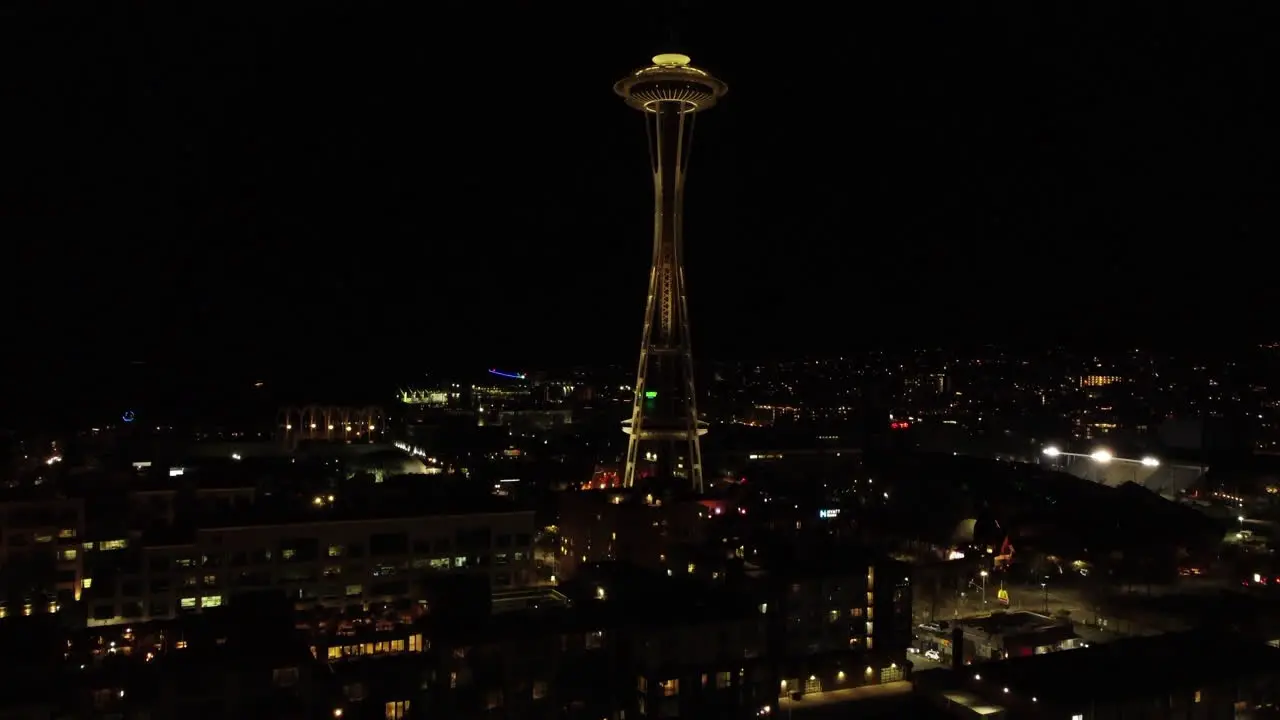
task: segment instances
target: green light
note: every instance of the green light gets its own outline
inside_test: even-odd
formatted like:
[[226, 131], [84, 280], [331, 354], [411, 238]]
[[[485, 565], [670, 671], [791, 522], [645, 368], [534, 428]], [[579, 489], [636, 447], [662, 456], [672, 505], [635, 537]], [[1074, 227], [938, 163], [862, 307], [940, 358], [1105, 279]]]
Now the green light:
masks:
[[645, 391], [645, 399], [655, 399], [658, 395], [657, 391]]

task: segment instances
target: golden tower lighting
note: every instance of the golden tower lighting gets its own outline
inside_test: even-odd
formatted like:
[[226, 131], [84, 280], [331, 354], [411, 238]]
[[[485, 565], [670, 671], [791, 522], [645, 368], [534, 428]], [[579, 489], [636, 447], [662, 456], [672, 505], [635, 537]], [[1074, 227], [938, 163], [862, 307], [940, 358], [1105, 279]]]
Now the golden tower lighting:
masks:
[[692, 66], [689, 56], [664, 53], [653, 58], [651, 65], [635, 71], [615, 84], [614, 90], [629, 106], [643, 112], [649, 140], [650, 167], [654, 185], [654, 245], [631, 419], [623, 421], [623, 429], [629, 436], [623, 485], [634, 486], [639, 463], [653, 462], [658, 477], [687, 476], [696, 492], [704, 490], [700, 437], [707, 433], [707, 425], [698, 419], [685, 278], [682, 224], [684, 187], [696, 113], [713, 107], [728, 87], [707, 72]]

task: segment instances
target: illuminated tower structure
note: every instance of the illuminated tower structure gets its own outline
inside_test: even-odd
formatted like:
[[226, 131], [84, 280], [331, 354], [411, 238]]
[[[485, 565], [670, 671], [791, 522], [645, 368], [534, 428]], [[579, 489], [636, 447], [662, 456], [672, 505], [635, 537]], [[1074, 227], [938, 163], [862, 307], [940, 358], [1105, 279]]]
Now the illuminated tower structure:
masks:
[[690, 65], [690, 58], [676, 53], [654, 56], [652, 65], [639, 69], [616, 83], [614, 90], [631, 107], [644, 112], [655, 198], [653, 252], [632, 412], [622, 427], [629, 437], [623, 485], [634, 486], [639, 462], [653, 461], [659, 477], [673, 477], [683, 470], [697, 492], [704, 490], [700, 437], [708, 432], [706, 424], [698, 419], [685, 278], [682, 226], [684, 188], [696, 114], [713, 106], [728, 87], [706, 72]]

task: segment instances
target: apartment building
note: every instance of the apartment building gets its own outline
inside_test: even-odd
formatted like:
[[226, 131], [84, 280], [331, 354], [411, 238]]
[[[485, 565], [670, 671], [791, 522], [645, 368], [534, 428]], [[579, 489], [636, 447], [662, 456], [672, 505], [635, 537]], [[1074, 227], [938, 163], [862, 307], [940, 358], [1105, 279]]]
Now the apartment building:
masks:
[[780, 691], [785, 694], [817, 692], [890, 682], [903, 679], [907, 670], [906, 650], [911, 641], [911, 586], [907, 564], [852, 549], [803, 552], [771, 564], [761, 579], [768, 589], [771, 636], [781, 678]]
[[570, 602], [484, 616], [434, 613], [409, 626], [344, 630], [317, 642], [317, 656], [328, 659], [346, 698], [343, 717], [376, 719], [427, 716], [459, 718], [536, 718], [721, 717], [754, 717], [776, 704], [777, 682], [768, 658], [766, 618], [755, 606], [728, 592], [710, 591], [689, 580], [630, 570], [630, 576], [591, 580], [569, 590]]
[[222, 606], [235, 594], [274, 589], [283, 591], [299, 608], [362, 609], [381, 603], [405, 608], [422, 598], [422, 584], [435, 575], [484, 575], [495, 590], [523, 587], [533, 580], [534, 513], [494, 503], [488, 509], [399, 516], [328, 516], [284, 522], [261, 521], [250, 524], [207, 524], [195, 530], [140, 534], [130, 539], [98, 544], [97, 553], [120, 551], [108, 562], [93, 562], [92, 576], [85, 579], [89, 626], [132, 623], [168, 618]]
[[611, 489], [560, 493], [558, 500], [560, 540], [557, 575], [564, 580], [573, 577], [580, 567], [602, 562], [623, 562], [649, 568], [664, 568], [670, 549], [680, 544], [698, 545], [707, 542], [711, 526], [706, 521], [724, 511], [720, 505], [691, 498], [680, 499], [659, 497], [637, 489]]
[[79, 598], [83, 574], [83, 554], [79, 543], [85, 527], [84, 503], [82, 499], [39, 495], [34, 493], [25, 493], [0, 502], [0, 572], [9, 591], [8, 597], [0, 598], [0, 617], [55, 611]]

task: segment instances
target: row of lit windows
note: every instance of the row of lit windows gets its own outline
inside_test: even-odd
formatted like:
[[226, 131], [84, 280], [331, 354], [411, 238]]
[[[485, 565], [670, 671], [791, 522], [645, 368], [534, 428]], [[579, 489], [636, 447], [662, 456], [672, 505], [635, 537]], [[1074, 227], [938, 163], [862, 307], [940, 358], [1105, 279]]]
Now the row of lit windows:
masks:
[[[874, 606], [869, 605], [865, 609], [861, 607], [854, 607], [849, 609], [849, 617], [858, 618], [865, 616], [869, 620], [874, 619]], [[841, 611], [837, 609], [829, 610], [828, 616], [828, 620], [833, 623], [838, 622], [841, 616]]]
[[360, 643], [342, 646], [332, 646], [327, 649], [327, 659], [331, 661], [349, 657], [357, 657], [374, 655], [393, 654], [406, 652], [415, 653], [424, 652], [430, 644], [420, 634], [414, 634], [405, 639], [398, 639]]
[[95, 550], [106, 551], [113, 551], [127, 548], [130, 542], [126, 539], [118, 539], [116, 540], [109, 540], [97, 542], [90, 541], [83, 543], [83, 549], [87, 551]]
[[[716, 689], [727, 689], [732, 683], [732, 673], [728, 671], [723, 671], [712, 674], [705, 673], [701, 674], [701, 684], [704, 688], [713, 682]], [[667, 679], [658, 682], [663, 697], [673, 697], [679, 695], [680, 689], [680, 679]], [[649, 688], [648, 679], [640, 675], [637, 679], [637, 691], [641, 694], [647, 694]]]

